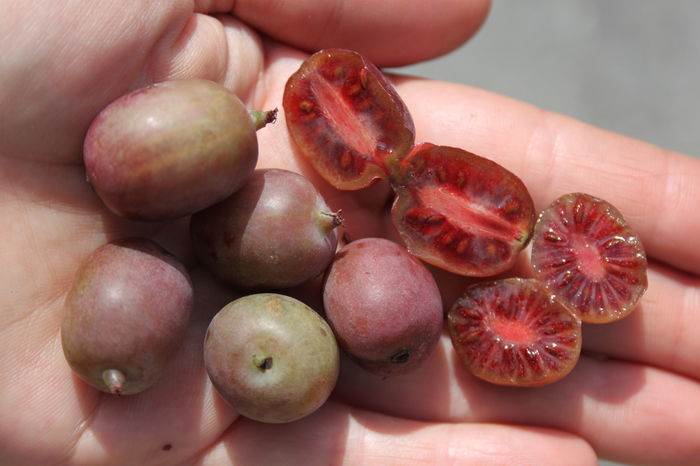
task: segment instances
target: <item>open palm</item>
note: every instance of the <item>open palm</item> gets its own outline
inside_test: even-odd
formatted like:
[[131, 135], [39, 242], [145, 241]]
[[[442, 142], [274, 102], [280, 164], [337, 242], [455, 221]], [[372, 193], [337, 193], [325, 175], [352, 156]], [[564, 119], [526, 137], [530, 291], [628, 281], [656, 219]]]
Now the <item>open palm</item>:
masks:
[[[395, 66], [430, 58], [458, 46], [480, 26], [488, 7], [488, 1], [444, 1], [438, 10], [424, 1], [346, 2], [203, 1], [29, 1], [0, 18], [2, 85], [0, 89], [0, 252], [0, 464], [359, 464], [398, 463], [595, 464], [596, 454], [626, 462], [690, 464], [700, 461], [700, 288], [700, 251], [694, 241], [699, 236], [700, 162], [470, 87], [399, 77], [394, 82], [416, 121], [417, 140], [461, 147], [496, 160], [524, 179], [539, 209], [564, 192], [586, 191], [615, 203], [641, 235], [650, 258], [649, 289], [637, 311], [619, 323], [584, 328], [584, 356], [568, 378], [547, 387], [526, 390], [492, 386], [471, 377], [459, 364], [445, 336], [434, 355], [416, 373], [388, 379], [376, 378], [344, 360], [337, 390], [326, 405], [306, 419], [285, 425], [264, 425], [240, 417], [216, 395], [202, 367], [201, 342], [210, 317], [234, 296], [197, 265], [188, 243], [187, 219], [155, 224], [124, 221], [108, 212], [87, 185], [80, 161], [82, 137], [94, 115], [107, 103], [134, 88], [165, 79], [200, 77], [222, 82], [252, 108], [280, 107], [284, 82], [306, 56], [302, 50], [339, 46], [360, 50], [380, 66]], [[73, 376], [62, 355], [59, 332], [63, 299], [79, 263], [98, 246], [112, 239], [136, 235], [152, 237], [189, 265], [195, 286], [196, 302], [187, 341], [157, 385], [137, 396], [117, 397], [99, 393]], [[348, 236], [395, 236], [387, 215], [388, 187], [381, 182], [360, 193], [339, 193], [318, 179], [292, 150], [283, 120], [260, 131], [260, 167], [279, 167], [298, 171], [312, 178], [333, 208], [343, 208]], [[448, 303], [465, 281], [438, 273]], [[314, 290], [292, 291], [313, 301]]]

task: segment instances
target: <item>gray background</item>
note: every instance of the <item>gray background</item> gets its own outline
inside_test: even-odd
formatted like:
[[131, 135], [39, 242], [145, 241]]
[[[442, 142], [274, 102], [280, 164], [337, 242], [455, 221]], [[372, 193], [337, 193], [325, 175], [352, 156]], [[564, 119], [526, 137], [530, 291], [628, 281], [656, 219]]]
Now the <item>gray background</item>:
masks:
[[[585, 122], [700, 158], [700, 0], [494, 0], [488, 20], [474, 39], [457, 51], [433, 61], [396, 70], [403, 73], [461, 83], [490, 90], [554, 111], [572, 116]], [[601, 460], [605, 466], [618, 464]]]
[[472, 40], [457, 51], [430, 62], [398, 69], [399, 72], [461, 83], [490, 90], [617, 132], [700, 158], [700, 9], [700, 1], [694, 0], [493, 0], [491, 12], [484, 26]]

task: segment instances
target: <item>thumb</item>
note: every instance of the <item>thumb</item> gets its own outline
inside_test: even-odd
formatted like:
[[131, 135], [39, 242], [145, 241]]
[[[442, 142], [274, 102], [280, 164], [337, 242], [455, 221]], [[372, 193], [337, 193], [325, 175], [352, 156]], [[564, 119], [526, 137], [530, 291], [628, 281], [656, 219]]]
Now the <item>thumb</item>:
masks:
[[11, 9], [0, 20], [0, 42], [15, 44], [5, 49], [0, 59], [3, 81], [0, 92], [0, 156], [64, 163], [80, 162], [83, 137], [92, 119], [111, 101], [135, 88], [166, 79], [204, 78], [222, 82], [245, 101], [262, 66], [262, 53], [259, 38], [248, 28], [231, 17], [217, 18], [193, 12], [191, 1], [154, 2], [97, 0], [93, 2], [72, 1], [68, 2], [36, 1], [21, 9]]

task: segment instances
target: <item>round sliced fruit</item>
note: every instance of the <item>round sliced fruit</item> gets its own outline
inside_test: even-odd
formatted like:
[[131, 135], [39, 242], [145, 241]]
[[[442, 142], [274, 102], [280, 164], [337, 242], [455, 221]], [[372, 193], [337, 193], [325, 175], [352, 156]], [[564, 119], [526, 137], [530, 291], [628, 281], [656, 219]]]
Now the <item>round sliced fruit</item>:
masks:
[[390, 83], [374, 65], [356, 52], [340, 49], [326, 49], [315, 53], [302, 64], [299, 70], [290, 77], [285, 88], [283, 103], [287, 126], [291, 136], [299, 151], [308, 159], [319, 174], [336, 188], [349, 190], [363, 188], [378, 178], [385, 178], [390, 160], [399, 158], [408, 153], [414, 142], [414, 126], [408, 110]]
[[642, 243], [616, 208], [604, 200], [582, 193], [571, 193], [558, 198], [540, 214], [534, 230], [532, 253], [532, 263], [536, 277], [565, 305], [571, 308], [585, 323], [605, 323], [621, 319], [632, 311], [647, 288], [647, 260]]
[[554, 298], [538, 281], [531, 279], [510, 278], [487, 283], [482, 283], [470, 286], [448, 313], [448, 329], [454, 347], [460, 359], [474, 376], [495, 384], [517, 386], [540, 386], [559, 380], [569, 373], [578, 361], [581, 347], [581, 322], [577, 317]]
[[392, 210], [393, 222], [410, 252], [430, 263], [451, 272], [466, 276], [492, 276], [511, 268], [519, 253], [529, 241], [535, 220], [534, 204], [528, 190], [519, 178], [495, 162], [460, 149], [425, 143], [417, 146], [392, 169], [392, 184], [397, 195]]

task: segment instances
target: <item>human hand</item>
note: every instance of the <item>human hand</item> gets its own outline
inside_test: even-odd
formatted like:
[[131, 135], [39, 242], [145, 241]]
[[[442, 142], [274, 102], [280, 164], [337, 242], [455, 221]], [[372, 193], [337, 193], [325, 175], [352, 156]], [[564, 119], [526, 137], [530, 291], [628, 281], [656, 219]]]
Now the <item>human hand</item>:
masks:
[[[240, 417], [216, 395], [201, 364], [201, 342], [210, 317], [235, 296], [197, 266], [188, 244], [187, 220], [152, 225], [126, 221], [109, 213], [87, 186], [80, 162], [82, 137], [93, 116], [108, 102], [134, 88], [165, 79], [200, 77], [222, 82], [253, 108], [279, 107], [284, 83], [305, 56], [297, 47], [311, 50], [334, 45], [360, 50], [380, 66], [394, 66], [435, 56], [466, 40], [484, 18], [487, 1], [446, 2], [440, 10], [425, 2], [386, 2], [371, 8], [346, 2], [327, 15], [315, 10], [330, 2], [295, 2], [293, 9], [277, 2], [237, 2], [232, 17], [227, 2], [196, 2], [196, 15], [190, 2], [83, 2], [35, 2], [0, 19], [3, 43], [13, 44], [2, 53], [3, 85], [0, 89], [0, 212], [6, 221], [2, 230], [2, 296], [0, 381], [0, 464], [228, 464], [307, 464], [396, 462], [500, 464], [594, 464], [596, 454], [626, 462], [691, 463], [700, 456], [698, 443], [700, 394], [697, 327], [700, 252], [692, 244], [700, 229], [695, 212], [700, 162], [478, 90], [452, 84], [401, 78], [394, 82], [416, 121], [417, 140], [460, 147], [496, 160], [524, 179], [539, 210], [563, 192], [586, 191], [613, 202], [640, 234], [650, 257], [649, 288], [638, 310], [619, 323], [584, 327], [584, 356], [569, 377], [548, 387], [526, 390], [498, 387], [476, 380], [460, 366], [445, 336], [434, 355], [415, 373], [382, 381], [345, 360], [336, 393], [324, 407], [304, 420], [284, 425], [264, 425]], [[190, 265], [197, 299], [186, 343], [157, 385], [136, 396], [116, 397], [97, 392], [72, 375], [61, 351], [59, 330], [63, 299], [78, 264], [96, 247], [111, 239], [136, 235], [152, 237]], [[361, 193], [340, 193], [325, 185], [293, 152], [282, 120], [260, 132], [260, 167], [280, 167], [302, 172], [316, 182], [332, 208], [342, 208], [350, 237], [395, 236], [386, 211], [389, 189], [381, 182]], [[449, 301], [465, 282], [440, 272], [440, 283]], [[268, 33], [264, 40], [252, 27]]]

